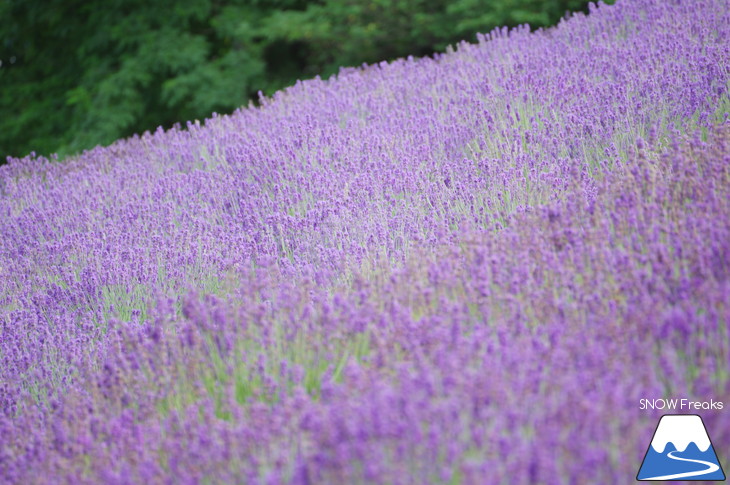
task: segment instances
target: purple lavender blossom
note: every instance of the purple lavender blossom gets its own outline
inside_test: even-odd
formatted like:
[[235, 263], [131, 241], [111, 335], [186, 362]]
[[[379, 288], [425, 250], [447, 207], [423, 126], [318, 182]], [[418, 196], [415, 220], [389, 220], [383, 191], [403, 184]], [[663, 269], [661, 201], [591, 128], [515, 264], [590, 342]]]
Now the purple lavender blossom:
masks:
[[[727, 121], [730, 62], [730, 8], [725, 0], [687, 1], [635, 0], [597, 6], [548, 30], [498, 29], [445, 55], [342, 70], [334, 79], [302, 81], [253, 107], [175, 129], [144, 134], [58, 162], [29, 156], [0, 167], [0, 483], [296, 483], [624, 483], [632, 481], [660, 411], [640, 411], [642, 397], [729, 400], [730, 387], [730, 126]], [[729, 461], [730, 413], [712, 410], [703, 413], [721, 462]]]

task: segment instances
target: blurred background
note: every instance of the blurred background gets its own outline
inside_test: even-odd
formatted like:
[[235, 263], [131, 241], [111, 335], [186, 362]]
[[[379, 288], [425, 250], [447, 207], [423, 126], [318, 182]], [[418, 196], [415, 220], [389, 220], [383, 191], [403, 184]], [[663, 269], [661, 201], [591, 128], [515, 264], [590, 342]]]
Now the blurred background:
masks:
[[588, 0], [105, 0], [0, 0], [0, 165], [9, 156], [23, 156], [32, 151], [45, 155], [57, 153], [62, 157], [136, 133], [209, 117], [212, 112], [227, 113], [258, 98], [258, 90], [268, 95], [297, 81], [319, 75], [326, 79], [342, 66], [354, 66], [402, 57], [432, 55], [461, 40], [474, 41], [476, 32], [487, 32], [498, 26], [529, 23], [534, 29], [555, 24], [569, 11], [587, 11]]

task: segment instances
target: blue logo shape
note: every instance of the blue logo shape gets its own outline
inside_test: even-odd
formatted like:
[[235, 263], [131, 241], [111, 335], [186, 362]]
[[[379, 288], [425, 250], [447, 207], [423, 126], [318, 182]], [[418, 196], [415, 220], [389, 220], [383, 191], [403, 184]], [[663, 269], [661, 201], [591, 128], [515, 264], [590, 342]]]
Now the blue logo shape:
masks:
[[726, 477], [717, 457], [701, 417], [697, 415], [676, 415], [668, 414], [661, 417], [637, 476], [637, 481], [671, 481], [675, 480], [698, 481], [724, 481]]

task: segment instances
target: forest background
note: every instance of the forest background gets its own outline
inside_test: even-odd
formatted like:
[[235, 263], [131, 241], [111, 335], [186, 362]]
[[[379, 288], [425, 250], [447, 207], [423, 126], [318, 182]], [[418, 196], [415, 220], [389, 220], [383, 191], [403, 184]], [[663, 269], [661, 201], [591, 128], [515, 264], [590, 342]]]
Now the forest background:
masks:
[[267, 96], [302, 79], [335, 75], [340, 68], [410, 56], [424, 56], [439, 52], [462, 40], [475, 41], [475, 34], [501, 26], [528, 24], [534, 29], [557, 23], [568, 11], [587, 11], [588, 0], [315, 0], [0, 0], [0, 165], [10, 156], [24, 156], [32, 151], [44, 155], [57, 153], [62, 157], [144, 131], [210, 117], [213, 112], [228, 113], [259, 99], [259, 92]]

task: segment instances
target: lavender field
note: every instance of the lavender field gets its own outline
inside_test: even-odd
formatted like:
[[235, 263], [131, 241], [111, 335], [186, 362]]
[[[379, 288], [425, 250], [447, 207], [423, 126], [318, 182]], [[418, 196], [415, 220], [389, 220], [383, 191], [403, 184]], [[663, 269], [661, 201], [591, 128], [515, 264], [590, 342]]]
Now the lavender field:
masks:
[[130, 138], [59, 162], [31, 156], [0, 167], [0, 483], [23, 484], [431, 484], [632, 484], [663, 410], [640, 410], [639, 399], [672, 398], [725, 402], [726, 409], [700, 411], [722, 464], [730, 465], [730, 7], [728, 0], [619, 0], [615, 6], [600, 5], [546, 30], [498, 30], [434, 58], [408, 59], [340, 72], [336, 79], [305, 81], [236, 113]]

